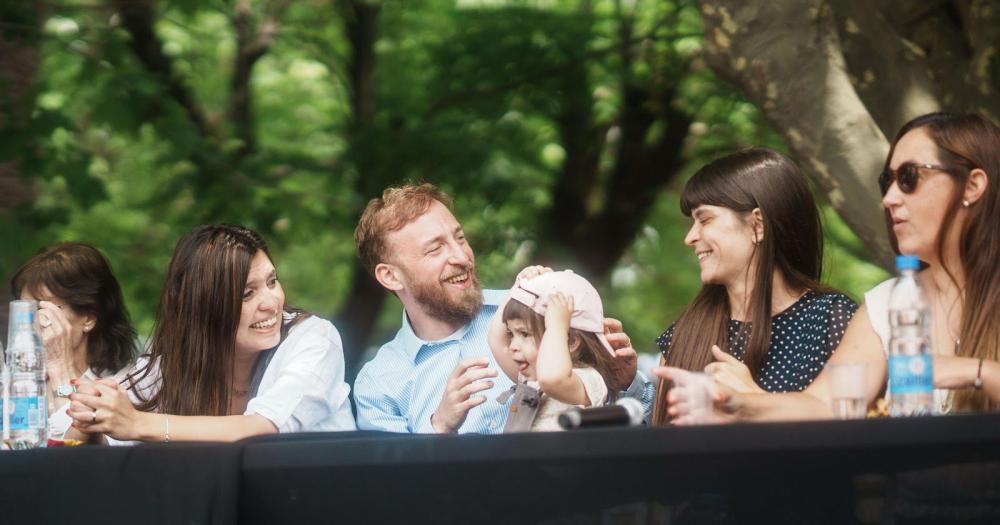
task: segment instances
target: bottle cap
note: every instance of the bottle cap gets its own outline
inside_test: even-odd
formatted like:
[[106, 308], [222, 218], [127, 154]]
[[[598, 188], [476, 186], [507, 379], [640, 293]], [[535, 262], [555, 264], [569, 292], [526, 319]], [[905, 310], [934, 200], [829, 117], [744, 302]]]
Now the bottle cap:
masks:
[[920, 266], [920, 260], [916, 256], [912, 255], [898, 255], [896, 258], [896, 270], [919, 270]]

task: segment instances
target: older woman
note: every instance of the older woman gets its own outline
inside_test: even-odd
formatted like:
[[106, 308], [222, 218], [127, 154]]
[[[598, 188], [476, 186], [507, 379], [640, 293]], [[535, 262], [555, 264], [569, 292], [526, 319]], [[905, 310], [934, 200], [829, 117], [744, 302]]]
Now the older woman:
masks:
[[329, 321], [286, 306], [284, 292], [264, 241], [255, 231], [234, 225], [210, 225], [197, 228], [179, 241], [170, 264], [148, 353], [143, 356], [124, 384], [105, 380], [80, 383], [80, 391], [71, 395], [70, 415], [75, 419], [74, 427], [87, 434], [102, 433], [118, 441], [230, 441], [261, 434], [309, 431], [355, 430], [355, 425], [344, 380], [344, 359], [339, 333]]
[[46, 349], [46, 372], [51, 391], [49, 437], [61, 439], [72, 421], [65, 412], [66, 396], [70, 390], [70, 382], [79, 378], [94, 380], [105, 377], [122, 377], [127, 366], [136, 354], [136, 332], [130, 323], [120, 287], [106, 259], [94, 247], [79, 243], [62, 243], [45, 248], [27, 261], [13, 275], [9, 287], [19, 299], [39, 301], [39, 319], [42, 339]]
[[[931, 339], [934, 352], [934, 387], [953, 391], [940, 409], [947, 411], [978, 411], [995, 409], [1000, 403], [1000, 268], [995, 264], [1000, 257], [1000, 166], [1000, 128], [979, 115], [936, 113], [916, 118], [902, 127], [893, 142], [879, 182], [893, 244], [900, 253], [916, 255], [927, 267], [918, 274], [933, 320]], [[894, 278], [867, 292], [864, 305], [858, 311], [830, 362], [867, 362], [866, 401], [871, 403], [885, 387], [889, 338], [888, 297]], [[825, 371], [802, 393], [775, 395], [738, 393], [717, 384], [716, 414], [749, 420], [831, 418], [832, 414], [827, 375]], [[656, 373], [675, 382], [680, 387], [669, 395], [670, 411], [681, 422], [688, 421], [685, 402], [690, 376], [677, 368], [661, 368]]]

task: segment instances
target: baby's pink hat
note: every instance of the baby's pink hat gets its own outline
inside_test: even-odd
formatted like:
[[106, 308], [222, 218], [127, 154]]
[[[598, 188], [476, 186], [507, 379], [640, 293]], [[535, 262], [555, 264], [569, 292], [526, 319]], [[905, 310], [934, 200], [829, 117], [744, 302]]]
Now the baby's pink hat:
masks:
[[595, 333], [602, 344], [611, 354], [616, 355], [604, 334], [604, 318], [602, 302], [597, 290], [584, 278], [569, 270], [541, 274], [535, 277], [517, 282], [510, 292], [510, 298], [523, 304], [544, 317], [548, 306], [548, 299], [550, 295], [558, 292], [573, 298], [573, 309], [570, 320], [570, 327], [587, 332]]

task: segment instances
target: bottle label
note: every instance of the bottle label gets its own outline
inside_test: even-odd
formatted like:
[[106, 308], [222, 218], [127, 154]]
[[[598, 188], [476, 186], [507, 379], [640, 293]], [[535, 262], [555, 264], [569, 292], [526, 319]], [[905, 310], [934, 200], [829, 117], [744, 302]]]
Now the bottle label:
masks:
[[9, 408], [10, 412], [9, 419], [10, 430], [14, 431], [19, 430], [26, 430], [43, 428], [45, 421], [40, 410], [45, 408], [44, 397], [11, 397], [9, 401], [10, 405]]
[[933, 391], [933, 366], [932, 356], [928, 354], [920, 354], [918, 355], [894, 355], [889, 357], [889, 384], [891, 394], [929, 393]]

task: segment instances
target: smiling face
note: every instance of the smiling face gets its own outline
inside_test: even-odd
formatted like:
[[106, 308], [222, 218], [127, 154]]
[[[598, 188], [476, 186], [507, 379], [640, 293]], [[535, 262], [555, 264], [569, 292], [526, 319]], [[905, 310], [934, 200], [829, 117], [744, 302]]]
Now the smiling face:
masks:
[[700, 277], [703, 284], [714, 284], [727, 286], [753, 276], [747, 271], [752, 262], [755, 249], [754, 240], [754, 232], [749, 214], [739, 214], [728, 208], [710, 205], [700, 205], [692, 211], [692, 225], [685, 238], [685, 243], [694, 249], [701, 271]]
[[510, 343], [508, 347], [512, 359], [516, 365], [519, 373], [527, 380], [536, 380], [535, 366], [538, 352], [538, 343], [527, 322], [520, 319], [509, 319], [506, 324], [510, 339]]
[[236, 350], [237, 354], [255, 353], [274, 347], [279, 343], [285, 297], [281, 285], [278, 281], [276, 271], [269, 257], [262, 251], [258, 251], [252, 261], [243, 295], [242, 310], [236, 337]]
[[482, 293], [475, 269], [474, 254], [466, 239], [463, 229], [451, 212], [440, 202], [434, 201], [424, 213], [398, 230], [389, 234], [386, 239], [392, 255], [388, 264], [394, 267], [399, 289], [395, 290], [404, 301], [412, 300], [431, 317], [460, 326], [469, 322], [478, 312], [482, 303]]
[[[930, 169], [921, 169], [915, 190], [908, 194], [902, 192], [896, 182], [892, 183], [882, 200], [883, 205], [892, 218], [892, 227], [900, 253], [916, 256], [924, 261], [936, 260], [936, 241], [947, 210], [954, 197], [956, 186], [954, 181], [946, 172]], [[937, 146], [923, 128], [917, 128], [907, 133], [896, 144], [889, 166], [893, 171], [906, 162], [918, 164], [942, 164], [937, 154]], [[954, 231], [948, 235], [957, 242], [957, 232], [960, 228], [959, 221], [953, 221]], [[946, 241], [946, 246], [953, 243]]]

